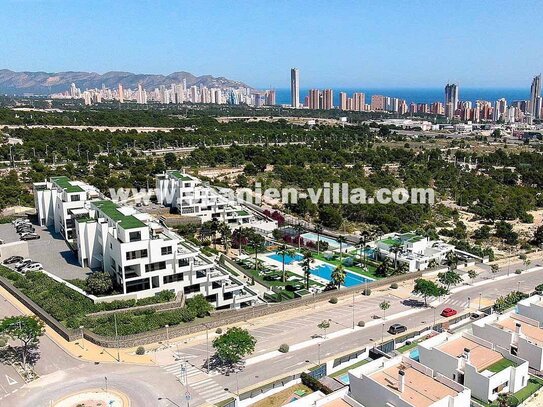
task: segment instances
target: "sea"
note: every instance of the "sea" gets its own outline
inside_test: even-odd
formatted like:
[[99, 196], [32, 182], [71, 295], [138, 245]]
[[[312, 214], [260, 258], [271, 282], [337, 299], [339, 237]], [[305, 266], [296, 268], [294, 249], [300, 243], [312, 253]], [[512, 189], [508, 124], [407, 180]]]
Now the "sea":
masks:
[[[444, 88], [333, 88], [334, 92], [334, 105], [339, 106], [339, 92], [346, 92], [349, 98], [356, 92], [361, 92], [365, 94], [366, 104], [370, 103], [372, 95], [382, 95], [390, 97], [394, 97], [406, 100], [408, 105], [412, 102], [417, 103], [432, 103], [438, 101], [443, 103], [444, 99]], [[530, 96], [530, 88], [465, 88], [459, 87], [459, 100], [464, 101], [470, 101], [474, 103], [478, 100], [484, 100], [493, 102], [501, 98], [505, 98], [510, 103], [520, 100], [528, 100]], [[281, 104], [291, 104], [290, 89], [282, 89], [276, 89], [276, 103]], [[303, 103], [305, 96], [309, 94], [309, 89], [300, 89], [300, 101]]]

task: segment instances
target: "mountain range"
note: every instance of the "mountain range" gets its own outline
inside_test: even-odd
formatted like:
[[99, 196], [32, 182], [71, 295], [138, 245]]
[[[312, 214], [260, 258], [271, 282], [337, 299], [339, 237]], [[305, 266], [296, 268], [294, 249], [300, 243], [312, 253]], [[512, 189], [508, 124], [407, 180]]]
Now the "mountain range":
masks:
[[187, 72], [175, 72], [168, 75], [146, 74], [136, 74], [129, 72], [122, 72], [114, 71], [101, 74], [93, 72], [76, 72], [72, 71], [52, 73], [42, 72], [16, 72], [2, 68], [0, 72], [0, 93], [9, 94], [26, 94], [45, 95], [67, 91], [72, 83], [82, 90], [96, 88], [100, 88], [104, 85], [109, 88], [117, 88], [119, 82], [126, 89], [136, 89], [140, 82], [145, 89], [151, 90], [162, 85], [169, 86], [173, 83], [181, 83], [186, 78], [187, 87], [194, 86], [218, 87], [222, 89], [227, 88], [250, 87], [241, 82], [228, 79], [224, 77], [214, 77], [210, 75], [196, 76]]

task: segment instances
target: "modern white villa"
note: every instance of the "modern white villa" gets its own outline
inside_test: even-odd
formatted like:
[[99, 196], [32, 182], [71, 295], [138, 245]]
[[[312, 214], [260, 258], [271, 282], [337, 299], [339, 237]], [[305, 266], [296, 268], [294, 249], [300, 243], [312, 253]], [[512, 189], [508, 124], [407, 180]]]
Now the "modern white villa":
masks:
[[[69, 218], [73, 222], [71, 240], [81, 266], [106, 271], [110, 273], [122, 294], [115, 299], [141, 298], [150, 297], [163, 290], [168, 290], [188, 297], [200, 293], [217, 308], [237, 308], [250, 305], [257, 301], [257, 294], [193, 246], [149, 215], [129, 206], [121, 206], [110, 200], [104, 199], [93, 199], [80, 187], [76, 188], [66, 178], [63, 182], [75, 189], [67, 192], [67, 203], [72, 203], [71, 196], [77, 196], [77, 209], [67, 209]], [[36, 201], [39, 219], [49, 219], [48, 206], [39, 204], [49, 195], [38, 184], [35, 189], [42, 192]], [[56, 191], [58, 181], [52, 179], [51, 183]]]
[[455, 247], [440, 240], [431, 240], [427, 237], [420, 236], [414, 233], [391, 233], [385, 235], [380, 239], [375, 242], [375, 256], [379, 259], [388, 258], [393, 261], [396, 259], [400, 264], [404, 263], [408, 264], [410, 272], [427, 269], [434, 259], [438, 264], [444, 261], [448, 253], [454, 252]]
[[518, 314], [531, 319], [537, 321], [540, 325], [543, 324], [543, 296], [539, 295], [534, 295], [518, 302], [516, 308]]
[[350, 390], [346, 398], [347, 402], [351, 399], [356, 401], [360, 406], [367, 407], [469, 407], [471, 393], [469, 389], [432, 369], [404, 356], [398, 356], [391, 359], [381, 358], [349, 371]]
[[543, 370], [543, 330], [539, 321], [512, 311], [502, 315], [491, 315], [473, 323], [473, 334], [494, 344], [508, 350], [519, 357], [528, 361], [530, 367], [539, 371]]
[[468, 333], [460, 333], [454, 334], [442, 333], [419, 344], [418, 349], [420, 363], [454, 381], [465, 386], [471, 390], [472, 396], [484, 402], [492, 402], [498, 398], [499, 393], [517, 392], [526, 386], [529, 378], [527, 361], [511, 353], [509, 347], [505, 348], [496, 345], [489, 341]]
[[272, 233], [278, 226], [277, 222], [252, 210], [238, 201], [232, 194], [231, 190], [212, 186], [204, 183], [199, 179], [183, 171], [169, 170], [156, 176], [156, 193], [158, 202], [167, 207], [173, 207], [182, 216], [198, 217], [203, 222], [214, 220], [228, 224], [232, 230], [241, 227], [251, 228], [256, 232], [266, 237], [271, 237]]

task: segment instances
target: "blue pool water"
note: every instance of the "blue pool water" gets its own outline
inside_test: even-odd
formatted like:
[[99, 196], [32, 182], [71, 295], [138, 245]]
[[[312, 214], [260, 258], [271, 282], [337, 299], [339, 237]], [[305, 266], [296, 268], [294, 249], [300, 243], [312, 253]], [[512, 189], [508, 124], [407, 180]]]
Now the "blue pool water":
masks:
[[419, 361], [419, 351], [417, 347], [410, 352], [410, 358], [416, 361]]
[[346, 373], [336, 378], [339, 380], [343, 383], [347, 385], [349, 385], [350, 384], [349, 375], [350, 374]]
[[[336, 267], [329, 264], [325, 263], [311, 270], [311, 274], [312, 274], [327, 280], [330, 281], [332, 280], [332, 274]], [[344, 284], [345, 287], [349, 287], [362, 284], [368, 282], [374, 281], [354, 273], [347, 271], [346, 274]]]
[[[286, 255], [285, 258], [285, 264], [288, 265], [292, 264], [294, 262], [298, 262], [302, 260], [303, 256], [300, 254], [296, 253], [294, 256], [290, 256]], [[278, 262], [282, 263], [283, 259], [282, 255], [275, 253], [273, 253], [267, 256], [268, 257]]]

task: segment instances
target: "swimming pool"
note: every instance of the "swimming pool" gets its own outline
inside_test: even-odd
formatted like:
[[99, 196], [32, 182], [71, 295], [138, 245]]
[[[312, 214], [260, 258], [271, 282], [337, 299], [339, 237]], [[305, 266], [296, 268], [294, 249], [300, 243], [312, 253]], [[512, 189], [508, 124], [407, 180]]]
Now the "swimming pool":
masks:
[[[308, 240], [316, 243], [318, 239], [319, 241], [328, 243], [329, 247], [329, 249], [336, 249], [340, 247], [339, 243], [335, 239], [320, 235], [318, 238], [316, 233], [309, 232], [301, 235], [302, 238], [307, 241]], [[344, 250], [350, 247], [351, 247], [351, 245], [347, 243], [342, 244], [342, 249]]]
[[351, 384], [350, 383], [349, 377], [349, 373], [345, 373], [335, 378], [337, 379], [343, 383], [347, 385]]
[[410, 358], [416, 361], [419, 361], [419, 351], [417, 347], [410, 352]]
[[[285, 264], [288, 265], [292, 264], [294, 262], [298, 262], [302, 260], [303, 260], [303, 255], [297, 253], [293, 256], [285, 255]], [[283, 262], [283, 256], [275, 252], [274, 253], [267, 255], [267, 257], [281, 263]]]
[[[311, 274], [322, 278], [331, 282], [332, 278], [332, 274], [336, 267], [327, 263], [323, 263], [316, 267], [311, 270]], [[356, 286], [368, 282], [372, 282], [373, 280], [348, 271], [346, 271], [345, 281], [343, 285], [346, 287]]]

